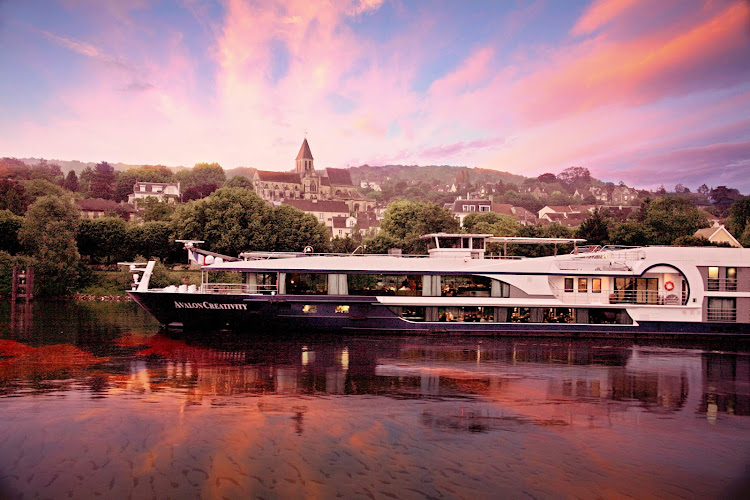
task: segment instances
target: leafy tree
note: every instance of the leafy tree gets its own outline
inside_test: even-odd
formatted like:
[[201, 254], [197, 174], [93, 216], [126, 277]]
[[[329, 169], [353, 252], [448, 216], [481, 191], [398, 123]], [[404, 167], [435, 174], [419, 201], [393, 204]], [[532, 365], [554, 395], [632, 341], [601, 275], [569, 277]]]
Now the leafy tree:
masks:
[[702, 195], [708, 197], [711, 191], [708, 186], [705, 183], [698, 187], [697, 192]]
[[725, 186], [718, 186], [718, 187], [710, 191], [710, 198], [715, 207], [717, 207], [721, 216], [724, 217], [728, 215], [731, 205], [737, 200], [741, 199], [742, 196], [737, 189], [732, 188], [728, 188]]
[[38, 260], [37, 273], [39, 286], [37, 288], [41, 295], [59, 295], [66, 294], [77, 286], [80, 256], [77, 249], [75, 236], [80, 219], [77, 207], [69, 197], [44, 196], [36, 200], [29, 208], [19, 233], [19, 239], [26, 250]]
[[20, 215], [25, 213], [30, 203], [30, 198], [23, 185], [15, 181], [4, 179], [0, 179], [0, 210], [9, 210], [15, 214]]
[[92, 263], [101, 263], [108, 264], [124, 258], [126, 249], [124, 243], [127, 239], [127, 223], [120, 217], [104, 217], [95, 219], [83, 219], [79, 225], [76, 237], [78, 250], [81, 255], [89, 258]]
[[91, 193], [95, 194], [98, 197], [105, 199], [114, 199], [115, 193], [116, 174], [114, 168], [108, 162], [100, 162], [94, 167], [92, 177], [90, 183], [90, 187]]
[[38, 198], [45, 196], [54, 196], [58, 197], [67, 196], [63, 188], [44, 179], [34, 179], [26, 182], [25, 187], [26, 193], [32, 202]]
[[566, 169], [556, 176], [558, 180], [570, 188], [577, 188], [589, 186], [591, 182], [591, 176], [589, 171], [587, 168], [574, 166]]
[[537, 179], [540, 183], [544, 183], [549, 184], [557, 182], [557, 178], [554, 174], [550, 173], [546, 173], [537, 177]]
[[287, 205], [282, 205], [274, 208], [270, 219], [269, 236], [270, 244], [269, 249], [276, 251], [302, 251], [307, 246], [312, 246], [315, 252], [324, 252], [330, 250], [329, 232], [325, 225], [319, 223], [317, 218], [311, 214], [306, 213]]
[[244, 176], [240, 175], [235, 175], [224, 183], [223, 187], [238, 188], [253, 190], [253, 184], [252, 180]]
[[149, 197], [139, 201], [139, 208], [143, 208], [143, 220], [147, 222], [152, 221], [166, 221], [171, 218], [175, 210], [175, 205], [166, 201], [160, 201], [155, 197]]
[[521, 225], [519, 221], [512, 216], [491, 212], [485, 213], [473, 213], [466, 216], [463, 221], [464, 230], [471, 233], [492, 234], [495, 236], [517, 236], [521, 229]]
[[226, 179], [225, 174], [221, 166], [217, 163], [197, 163], [193, 168], [180, 171], [175, 174], [174, 178], [181, 183], [181, 188], [183, 191], [198, 186], [212, 184], [218, 186], [222, 186]]
[[434, 203], [430, 203], [406, 201], [395, 201], [390, 204], [386, 210], [381, 226], [381, 231], [395, 240], [406, 253], [423, 253], [427, 250], [425, 243], [420, 239], [420, 235], [437, 232], [456, 232], [460, 229], [458, 222], [451, 212]]
[[21, 249], [18, 237], [18, 233], [20, 229], [24, 219], [8, 210], [0, 210], [0, 251], [4, 251], [14, 255]]
[[349, 236], [343, 237], [335, 236], [331, 242], [331, 251], [335, 253], [344, 253], [348, 254], [352, 252], [359, 247], [360, 243], [356, 242], [353, 238]]
[[692, 201], [686, 198], [677, 196], [665, 196], [652, 201], [645, 200], [641, 208], [640, 219], [643, 223], [643, 229], [647, 238], [648, 244], [657, 245], [670, 245], [677, 238], [681, 236], [691, 236], [699, 229], [708, 225], [707, 220]]
[[586, 239], [588, 244], [595, 245], [604, 245], [609, 243], [609, 224], [606, 218], [604, 218], [599, 209], [597, 209], [578, 227], [576, 237]]
[[70, 170], [65, 178], [63, 184], [63, 188], [71, 192], [75, 192], [78, 191], [79, 185], [78, 180], [78, 176], [74, 170]]
[[219, 187], [215, 184], [207, 184], [193, 187], [186, 190], [182, 193], [182, 198], [185, 202], [204, 198], [214, 192]]
[[730, 208], [729, 213], [729, 217], [727, 221], [727, 227], [734, 236], [739, 239], [750, 225], [750, 196], [745, 196], [735, 201]]
[[643, 224], [635, 220], [631, 220], [614, 226], [610, 228], [609, 235], [611, 244], [629, 246], [643, 246], [650, 243], [650, 235], [645, 230]]
[[175, 228], [175, 234], [178, 239], [195, 239], [204, 240], [209, 250], [233, 256], [245, 251], [270, 249], [271, 240], [268, 228], [272, 209], [256, 194], [247, 190], [238, 188], [223, 188], [216, 191], [206, 198], [178, 206], [172, 220]]
[[79, 177], [79, 187], [78, 191], [86, 198], [91, 197], [92, 193], [91, 187], [92, 181], [94, 177], [94, 170], [90, 167], [86, 166], [82, 171]]
[[674, 246], [711, 246], [726, 247], [730, 247], [729, 243], [725, 242], [712, 242], [706, 238], [693, 236], [682, 236], [676, 239], [673, 243]]
[[46, 180], [54, 184], [61, 185], [64, 178], [64, 175], [59, 165], [48, 163], [46, 160], [42, 159], [39, 163], [31, 167], [29, 178], [32, 179], [41, 179]]
[[366, 253], [371, 254], [387, 254], [390, 249], [396, 248], [400, 248], [400, 241], [387, 234], [381, 232], [370, 238], [366, 238], [363, 243], [366, 247]]
[[184, 256], [182, 245], [174, 241], [174, 237], [172, 224], [167, 221], [152, 221], [137, 225], [130, 225], [127, 231], [128, 251], [127, 260], [133, 260], [138, 256], [142, 256], [149, 260], [156, 258], [164, 262], [179, 262]]

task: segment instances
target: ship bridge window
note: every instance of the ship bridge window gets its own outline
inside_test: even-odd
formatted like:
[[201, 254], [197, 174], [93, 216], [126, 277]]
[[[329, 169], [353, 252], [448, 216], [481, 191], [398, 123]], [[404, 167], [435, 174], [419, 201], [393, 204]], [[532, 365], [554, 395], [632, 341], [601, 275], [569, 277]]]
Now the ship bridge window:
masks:
[[399, 296], [422, 296], [422, 275], [410, 275], [358, 274], [349, 274], [347, 280], [349, 295], [372, 296], [398, 295]]
[[323, 295], [327, 294], [327, 286], [328, 282], [327, 275], [322, 273], [286, 273], [286, 293], [293, 295]]
[[441, 296], [490, 296], [492, 279], [484, 276], [466, 275], [445, 275], [441, 277], [442, 285]]

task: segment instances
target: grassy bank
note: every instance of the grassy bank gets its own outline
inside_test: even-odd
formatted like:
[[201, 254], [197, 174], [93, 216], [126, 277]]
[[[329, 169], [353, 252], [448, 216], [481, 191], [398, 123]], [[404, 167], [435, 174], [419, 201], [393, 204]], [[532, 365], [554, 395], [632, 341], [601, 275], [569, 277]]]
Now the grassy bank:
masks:
[[[132, 275], [125, 271], [93, 271], [90, 283], [78, 292], [81, 296], [100, 297], [127, 297], [126, 290], [131, 289], [132, 279]], [[161, 268], [163, 269], [156, 270], [149, 285], [158, 288], [170, 285], [191, 284], [200, 285], [201, 274], [199, 270], [174, 270]]]

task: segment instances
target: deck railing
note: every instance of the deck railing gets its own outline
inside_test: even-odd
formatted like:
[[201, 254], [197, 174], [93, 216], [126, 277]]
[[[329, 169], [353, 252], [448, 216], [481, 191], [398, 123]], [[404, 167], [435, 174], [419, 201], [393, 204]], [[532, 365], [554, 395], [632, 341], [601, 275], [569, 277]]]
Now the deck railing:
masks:
[[712, 322], [736, 322], [737, 318], [737, 312], [736, 308], [732, 309], [720, 308], [713, 307], [715, 308], [707, 308], [707, 321]]
[[707, 283], [707, 291], [737, 291], [737, 278], [708, 278]]

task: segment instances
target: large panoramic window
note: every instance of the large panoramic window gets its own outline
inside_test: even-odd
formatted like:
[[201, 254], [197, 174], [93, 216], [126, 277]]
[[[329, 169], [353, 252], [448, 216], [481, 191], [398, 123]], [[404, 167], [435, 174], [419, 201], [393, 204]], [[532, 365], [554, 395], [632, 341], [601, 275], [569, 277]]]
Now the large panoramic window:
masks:
[[422, 296], [422, 275], [394, 275], [372, 274], [348, 274], [347, 279], [348, 289], [349, 295], [380, 296], [386, 295], [411, 296]]
[[543, 308], [543, 321], [546, 323], [571, 323], [575, 322], [574, 309], [570, 308]]
[[490, 296], [492, 279], [487, 277], [470, 275], [445, 275], [441, 277], [442, 286], [441, 295], [444, 296]]
[[615, 285], [611, 300], [612, 303], [624, 303], [655, 304], [658, 302], [658, 278], [640, 278], [628, 277], [626, 278], [615, 278]]
[[438, 307], [438, 321], [443, 322], [494, 322], [494, 307]]
[[292, 295], [323, 295], [327, 294], [327, 275], [322, 273], [287, 273], [286, 278], [286, 293]]
[[527, 307], [515, 307], [510, 309], [510, 322], [519, 323], [527, 323], [531, 322], [531, 309]]

